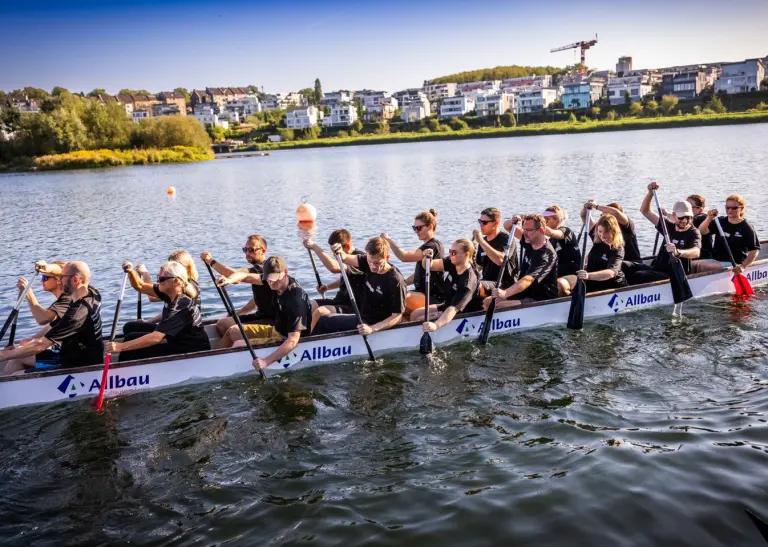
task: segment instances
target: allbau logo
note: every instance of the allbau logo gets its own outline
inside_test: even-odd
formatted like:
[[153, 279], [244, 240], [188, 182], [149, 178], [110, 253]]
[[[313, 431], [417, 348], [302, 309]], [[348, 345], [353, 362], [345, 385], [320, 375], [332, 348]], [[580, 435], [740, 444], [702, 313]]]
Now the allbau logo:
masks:
[[[513, 329], [520, 326], [521, 322], [520, 318], [515, 318], [503, 320], [497, 318], [493, 318], [491, 324], [490, 332]], [[477, 329], [481, 331], [483, 329], [484, 321], [483, 321]]]
[[68, 395], [69, 398], [74, 398], [78, 393], [78, 383], [81, 388], [85, 387], [84, 383], [76, 381], [75, 377], [71, 375], [67, 375], [57, 389], [63, 394]]
[[762, 280], [768, 278], [768, 272], [759, 270], [755, 270], [746, 274], [747, 279], [751, 282]]
[[303, 361], [315, 361], [334, 358], [351, 355], [352, 351], [351, 345], [332, 348], [325, 346], [316, 347], [304, 350], [301, 355], [296, 351], [278, 360], [277, 363], [281, 365], [286, 369], [293, 364]]
[[618, 294], [614, 294], [607, 304], [614, 312], [618, 312], [621, 309], [625, 309], [641, 305], [645, 305], [659, 302], [661, 301], [661, 297], [660, 293], [646, 294], [641, 293], [636, 295], [630, 295], [627, 299], [620, 298]]
[[[79, 381], [73, 375], [67, 375], [60, 385], [57, 388], [61, 393], [66, 395], [70, 398], [76, 397], [80, 391], [90, 393], [100, 391], [100, 380], [95, 378], [87, 389], [84, 383]], [[149, 375], [122, 377], [118, 374], [108, 376], [108, 382], [106, 388], [107, 391], [129, 387], [149, 386]]]

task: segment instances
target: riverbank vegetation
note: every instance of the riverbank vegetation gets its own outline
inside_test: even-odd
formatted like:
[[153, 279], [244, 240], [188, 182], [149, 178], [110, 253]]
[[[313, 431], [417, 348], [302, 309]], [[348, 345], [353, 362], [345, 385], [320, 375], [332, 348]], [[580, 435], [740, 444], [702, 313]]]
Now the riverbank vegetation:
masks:
[[[55, 164], [66, 166], [91, 162], [91, 166], [179, 161], [196, 161], [187, 158], [209, 159], [211, 140], [202, 125], [195, 119], [181, 116], [168, 116], [146, 119], [137, 124], [129, 118], [123, 106], [116, 102], [106, 103], [72, 94], [64, 90], [54, 90], [54, 94], [41, 98], [40, 112], [24, 113], [8, 108], [0, 109], [0, 168], [18, 168], [25, 165], [47, 168]], [[38, 159], [63, 154], [60, 161]], [[85, 151], [94, 151], [94, 154], [76, 154]], [[172, 149], [161, 155], [163, 149]]]
[[457, 84], [482, 81], [497, 80], [503, 80], [511, 78], [526, 77], [532, 75], [546, 75], [559, 76], [566, 73], [570, 67], [532, 66], [508, 65], [510, 66], [499, 66], [492, 68], [487, 68], [461, 72], [439, 77], [425, 81], [425, 85], [434, 84], [457, 83]]

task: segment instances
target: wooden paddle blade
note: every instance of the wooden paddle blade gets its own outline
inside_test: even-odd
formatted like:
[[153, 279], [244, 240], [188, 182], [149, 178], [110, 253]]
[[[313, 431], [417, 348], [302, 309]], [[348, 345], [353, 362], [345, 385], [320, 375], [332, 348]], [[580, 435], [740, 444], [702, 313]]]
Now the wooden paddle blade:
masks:
[[748, 279], [742, 274], [736, 274], [732, 279], [736, 290], [736, 294], [740, 296], [749, 296], [754, 294], [754, 291]]
[[420, 352], [423, 354], [431, 354], [433, 350], [433, 346], [432, 339], [429, 333], [425, 332], [422, 336], [420, 343]]
[[496, 305], [496, 300], [495, 298], [491, 300], [478, 337], [478, 344], [485, 344], [487, 341], [489, 335], [495, 309]]
[[752, 521], [765, 540], [768, 541], [768, 523], [763, 520], [750, 510], [745, 508], [745, 511]]
[[691, 289], [682, 264], [679, 260], [673, 260], [670, 277], [670, 281], [674, 304], [678, 304], [681, 303], [693, 297]]
[[583, 325], [584, 312], [586, 295], [586, 286], [584, 280], [578, 279], [572, 291], [571, 297], [572, 296], [567, 323], [567, 328], [572, 329], [581, 329]]

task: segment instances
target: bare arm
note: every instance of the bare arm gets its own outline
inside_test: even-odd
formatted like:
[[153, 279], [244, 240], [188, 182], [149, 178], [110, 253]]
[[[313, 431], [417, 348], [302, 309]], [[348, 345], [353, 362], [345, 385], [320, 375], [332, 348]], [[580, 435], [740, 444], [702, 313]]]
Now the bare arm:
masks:
[[305, 247], [311, 251], [314, 251], [320, 259], [326, 269], [332, 273], [340, 273], [340, 268], [338, 262], [333, 258], [323, 251], [321, 247], [315, 243], [308, 239], [305, 243]]
[[149, 333], [143, 336], [127, 342], [121, 343], [114, 343], [114, 351], [121, 352], [126, 352], [134, 350], [146, 348], [160, 343], [165, 339], [165, 334], [160, 332], [154, 331], [156, 332]]
[[554, 239], [561, 240], [565, 239], [565, 235], [563, 231], [559, 229], [552, 229], [544, 225], [544, 232], [547, 237]]
[[629, 218], [621, 211], [615, 208], [604, 205], [597, 205], [596, 208], [599, 211], [604, 213], [609, 214], [615, 217], [620, 225], [625, 226], [629, 223]]
[[586, 279], [594, 281], [606, 281], [614, 278], [616, 274], [613, 269], [607, 269], [594, 272], [588, 272]]
[[499, 251], [492, 247], [490, 243], [486, 241], [483, 237], [478, 234], [475, 239], [478, 244], [484, 251], [488, 257], [492, 262], [498, 266], [502, 265], [504, 253]]
[[703, 221], [699, 227], [699, 230], [702, 235], [706, 235], [710, 233], [710, 229], [709, 228], [711, 223], [718, 213], [717, 209], [713, 209], [707, 212], [707, 218]]
[[649, 190], [644, 198], [642, 203], [640, 209], [641, 214], [653, 224], [657, 226], [659, 222], [659, 217], [656, 213], [651, 210], [651, 201], [653, 198], [653, 193], [651, 189], [651, 185], [649, 185]]
[[511, 297], [524, 291], [534, 282], [533, 276], [527, 275], [520, 279], [510, 287], [504, 290], [497, 289], [493, 289], [494, 292], [498, 291], [500, 297], [508, 300]]
[[249, 271], [235, 271], [233, 274], [227, 277], [222, 276], [217, 280], [217, 285], [224, 286], [244, 282], [257, 285], [263, 285], [261, 274], [248, 272]]
[[42, 337], [40, 338], [34, 338], [20, 343], [12, 349], [5, 349], [0, 352], [0, 362], [14, 359], [18, 359], [38, 354], [53, 345], [53, 342], [47, 338]]
[[751, 265], [756, 259], [759, 253], [759, 250], [751, 250], [753, 251], [749, 251], [745, 260], [741, 265], [742, 269], [745, 269]]
[[381, 237], [387, 240], [393, 253], [394, 253], [397, 258], [403, 262], [419, 262], [422, 258], [422, 252], [420, 249], [410, 250], [404, 250], [398, 246], [396, 242], [390, 238], [386, 233], [382, 233]]
[[438, 329], [443, 327], [450, 323], [454, 318], [457, 315], [458, 311], [454, 306], [449, 306], [441, 315], [438, 319], [434, 322]]
[[370, 325], [370, 328], [375, 332], [376, 332], [388, 329], [394, 326], [399, 323], [403, 315], [402, 313], [394, 313], [387, 318], [373, 325]]
[[150, 301], [159, 301], [155, 293], [153, 284], [144, 282], [136, 271], [132, 267], [125, 272], [128, 273], [128, 278], [131, 285], [135, 290], [150, 297]]
[[242, 315], [247, 313], [256, 308], [255, 300], [252, 297], [237, 313], [239, 314], [237, 315]]
[[268, 366], [290, 353], [298, 344], [300, 337], [300, 332], [290, 332], [287, 337], [277, 349], [264, 359], [267, 363]]
[[[444, 270], [444, 264], [443, 259], [432, 259], [430, 267], [430, 271], [440, 272]], [[422, 261], [422, 265], [426, 270], [426, 257]]]
[[[33, 293], [31, 288], [27, 291], [26, 298], [29, 305], [30, 311], [38, 325], [46, 325], [55, 319], [56, 319], [56, 314], [48, 309], [41, 306]], [[26, 285], [26, 280], [24, 284]]]

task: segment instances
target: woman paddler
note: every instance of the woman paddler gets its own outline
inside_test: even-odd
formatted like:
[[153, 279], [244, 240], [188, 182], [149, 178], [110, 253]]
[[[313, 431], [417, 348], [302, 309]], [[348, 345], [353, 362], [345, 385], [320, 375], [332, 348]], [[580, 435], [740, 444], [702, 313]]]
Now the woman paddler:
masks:
[[564, 283], [568, 284], [567, 294], [574, 288], [577, 279], [585, 279], [587, 292], [593, 292], [623, 287], [627, 285], [627, 281], [622, 269], [622, 264], [624, 257], [624, 240], [619, 222], [614, 216], [607, 214], [600, 217], [595, 224], [595, 240], [587, 258], [587, 269], [578, 271], [575, 275], [569, 275], [557, 280], [564, 290]]
[[[420, 213], [416, 216], [412, 228], [422, 245], [418, 248], [413, 250], [403, 250], [391, 239], [387, 233], [383, 233], [379, 236], [386, 240], [395, 256], [402, 262], [416, 262], [414, 274], [405, 279], [407, 285], [414, 284], [414, 291], [408, 291], [406, 299], [406, 314], [424, 308], [426, 286], [425, 282], [426, 276], [426, 271], [422, 263], [423, 251], [432, 248], [434, 256], [444, 257], [444, 248], [442, 243], [435, 238], [437, 223], [437, 212], [434, 208]], [[430, 304], [441, 304], [444, 299], [442, 292], [442, 276], [430, 276]]]

